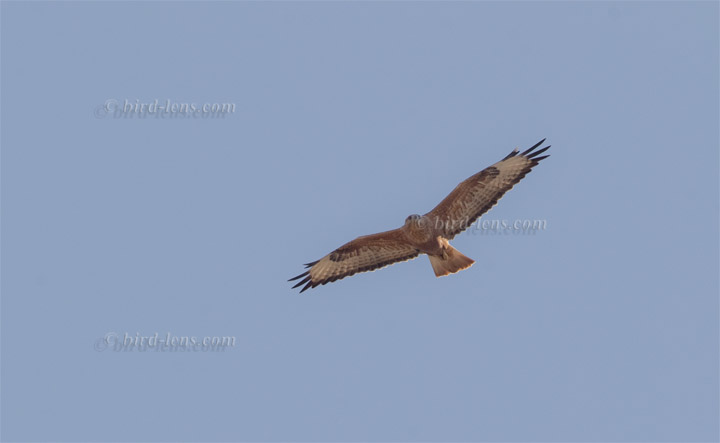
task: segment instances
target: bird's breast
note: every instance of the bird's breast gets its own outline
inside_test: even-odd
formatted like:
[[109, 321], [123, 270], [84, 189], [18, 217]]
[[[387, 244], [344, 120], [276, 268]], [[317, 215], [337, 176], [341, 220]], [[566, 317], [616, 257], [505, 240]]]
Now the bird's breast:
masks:
[[406, 225], [405, 228], [405, 233], [410, 241], [416, 244], [423, 244], [428, 242], [433, 239], [434, 235], [433, 227], [431, 221], [428, 217], [424, 216]]

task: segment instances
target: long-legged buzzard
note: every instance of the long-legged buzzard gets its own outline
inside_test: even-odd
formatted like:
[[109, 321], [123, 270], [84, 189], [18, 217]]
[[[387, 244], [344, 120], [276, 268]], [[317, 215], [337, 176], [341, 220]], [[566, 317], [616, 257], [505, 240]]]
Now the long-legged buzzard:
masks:
[[424, 216], [414, 214], [407, 217], [403, 226], [397, 229], [360, 237], [340, 247], [319, 260], [306, 264], [308, 270], [288, 281], [301, 279], [293, 288], [304, 285], [301, 292], [357, 273], [375, 270], [394, 263], [412, 259], [423, 253], [428, 255], [436, 277], [448, 275], [470, 267], [475, 262], [450, 245], [448, 241], [468, 227], [497, 203], [500, 198], [526, 175], [532, 168], [549, 155], [539, 156], [551, 146], [536, 150], [545, 140], [545, 139], [520, 154], [517, 148], [500, 161], [463, 181], [439, 204]]

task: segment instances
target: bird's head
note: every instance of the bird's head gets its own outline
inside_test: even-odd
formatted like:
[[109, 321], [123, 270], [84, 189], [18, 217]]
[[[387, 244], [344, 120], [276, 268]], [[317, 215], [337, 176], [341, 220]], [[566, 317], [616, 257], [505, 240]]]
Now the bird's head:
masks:
[[405, 225], [418, 225], [418, 224], [422, 217], [420, 215], [416, 214], [411, 214], [413, 215], [408, 216], [405, 221]]

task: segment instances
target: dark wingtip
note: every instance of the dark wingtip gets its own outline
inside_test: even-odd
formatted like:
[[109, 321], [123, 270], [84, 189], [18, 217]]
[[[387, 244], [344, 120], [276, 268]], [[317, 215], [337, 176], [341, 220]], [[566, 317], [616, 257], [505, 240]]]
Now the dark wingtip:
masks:
[[551, 146], [552, 145], [550, 145], [546, 147], [537, 151], [533, 152], [529, 155], [527, 155], [527, 158], [531, 159], [539, 155], [548, 150]]
[[530, 148], [520, 154], [521, 156], [525, 156], [531, 152], [543, 143], [545, 142], [546, 138], [544, 138], [539, 142], [534, 145]]
[[503, 161], [513, 157], [517, 155], [519, 151], [518, 150], [517, 148], [513, 149], [505, 158], [503, 158]]
[[311, 277], [310, 276], [306, 276], [305, 278], [297, 283], [292, 287], [293, 289], [298, 287], [309, 282], [312, 283], [311, 281]]
[[310, 288], [310, 287], [314, 287], [312, 282], [310, 281], [301, 289], [300, 293], [301, 293]]
[[304, 276], [308, 275], [309, 271], [307, 271], [303, 273], [292, 278], [288, 279], [288, 281], [293, 281], [298, 279]]

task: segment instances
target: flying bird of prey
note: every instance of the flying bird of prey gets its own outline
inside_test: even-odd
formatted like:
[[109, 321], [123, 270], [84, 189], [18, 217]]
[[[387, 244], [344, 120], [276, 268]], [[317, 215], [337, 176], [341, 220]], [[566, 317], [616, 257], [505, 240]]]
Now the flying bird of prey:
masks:
[[318, 260], [305, 265], [308, 270], [288, 281], [300, 280], [293, 288], [304, 285], [300, 292], [362, 272], [372, 271], [395, 263], [412, 259], [422, 253], [427, 254], [436, 276], [441, 277], [470, 267], [475, 262], [450, 245], [448, 241], [468, 227], [495, 205], [502, 196], [524, 177], [532, 168], [549, 155], [539, 156], [551, 146], [536, 150], [545, 140], [545, 139], [520, 154], [516, 148], [502, 160], [470, 177], [461, 183], [442, 201], [433, 209], [425, 215], [414, 214], [407, 217], [403, 226], [393, 230], [359, 237]]

